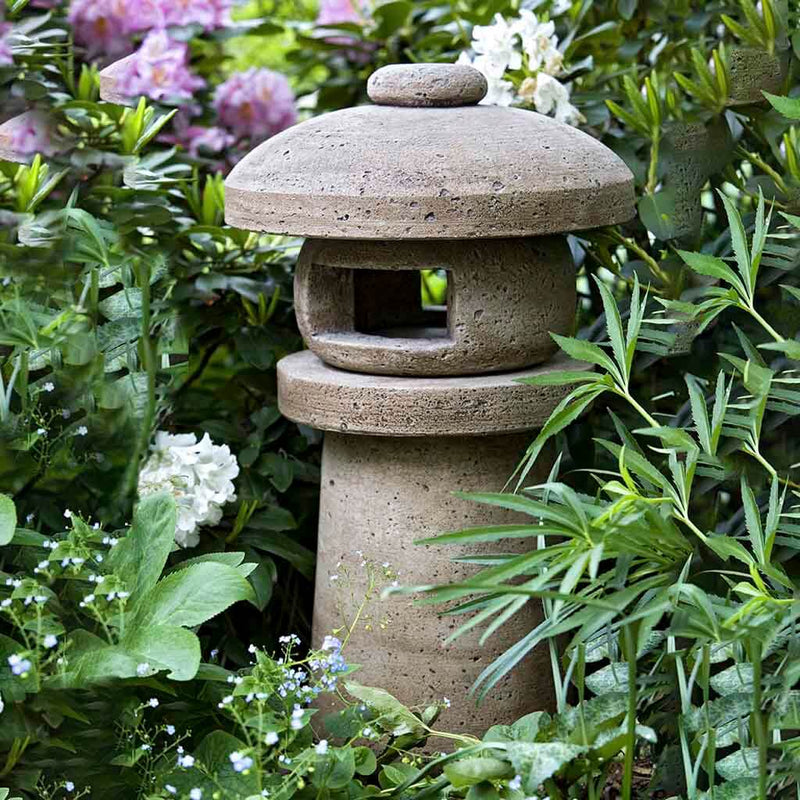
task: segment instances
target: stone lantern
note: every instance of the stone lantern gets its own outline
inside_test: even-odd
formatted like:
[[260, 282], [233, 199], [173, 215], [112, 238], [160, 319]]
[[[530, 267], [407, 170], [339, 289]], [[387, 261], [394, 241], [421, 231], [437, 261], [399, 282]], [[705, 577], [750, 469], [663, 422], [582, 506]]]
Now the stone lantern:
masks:
[[[561, 387], [529, 387], [517, 380], [549, 370], [582, 368], [555, 355], [549, 332], [571, 332], [576, 305], [575, 270], [564, 233], [615, 223], [633, 216], [633, 175], [614, 154], [586, 133], [524, 110], [477, 105], [488, 89], [481, 73], [466, 65], [419, 64], [383, 67], [368, 82], [372, 104], [330, 113], [290, 128], [257, 147], [234, 168], [226, 182], [226, 222], [241, 228], [307, 237], [296, 272], [295, 301], [299, 327], [309, 349], [284, 358], [278, 365], [279, 407], [288, 418], [324, 431], [318, 556], [313, 625], [315, 642], [345, 623], [336, 575], [344, 561], [356, 577], [360, 558], [391, 565], [404, 585], [444, 583], [465, 578], [476, 567], [451, 561], [458, 549], [414, 546], [413, 540], [465, 527], [516, 522], [513, 514], [455, 497], [454, 491], [501, 491], [533, 436], [565, 393]], [[484, 667], [541, 620], [541, 608], [533, 601], [480, 647], [476, 637], [462, 637], [444, 651], [441, 644], [463, 618], [441, 617], [429, 606], [416, 606], [407, 597], [383, 602], [377, 614], [389, 623], [355, 628], [345, 651], [349, 662], [361, 664], [358, 681], [386, 689], [410, 705], [446, 696], [453, 702], [440, 722], [443, 729], [475, 732], [553, 703], [548, 655], [535, 651], [478, 708], [466, 692]], [[421, 305], [420, 269], [447, 270], [447, 308], [426, 308]], [[531, 539], [496, 544], [492, 550], [511, 551], [534, 546]]]

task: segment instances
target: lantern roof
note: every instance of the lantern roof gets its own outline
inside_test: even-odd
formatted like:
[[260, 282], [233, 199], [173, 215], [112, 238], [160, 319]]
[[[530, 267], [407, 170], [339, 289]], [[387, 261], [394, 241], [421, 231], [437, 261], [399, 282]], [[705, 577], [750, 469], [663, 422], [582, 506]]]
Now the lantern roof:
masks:
[[226, 222], [244, 229], [313, 237], [364, 239], [447, 239], [532, 236], [577, 231], [626, 221], [634, 215], [633, 175], [620, 158], [590, 135], [535, 112], [478, 104], [487, 91], [484, 76], [469, 65], [441, 64], [390, 65], [373, 73], [367, 91], [374, 103], [325, 114], [294, 126], [260, 144], [237, 164], [226, 180]]

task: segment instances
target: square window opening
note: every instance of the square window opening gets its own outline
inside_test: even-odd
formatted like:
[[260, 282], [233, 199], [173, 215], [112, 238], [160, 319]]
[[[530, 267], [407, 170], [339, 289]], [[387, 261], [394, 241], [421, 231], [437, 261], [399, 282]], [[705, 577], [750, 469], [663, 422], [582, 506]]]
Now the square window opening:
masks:
[[427, 269], [393, 270], [359, 269], [353, 271], [354, 287], [354, 328], [358, 333], [391, 338], [440, 339], [449, 337], [448, 299], [452, 290], [452, 275], [445, 270], [432, 267]]

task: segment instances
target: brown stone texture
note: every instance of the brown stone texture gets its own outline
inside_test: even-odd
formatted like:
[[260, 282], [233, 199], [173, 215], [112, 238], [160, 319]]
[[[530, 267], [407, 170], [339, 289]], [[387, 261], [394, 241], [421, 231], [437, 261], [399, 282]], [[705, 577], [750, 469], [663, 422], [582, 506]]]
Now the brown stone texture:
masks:
[[[512, 239], [418, 242], [407, 243], [310, 239], [304, 244], [295, 278], [295, 304], [299, 328], [309, 348], [330, 365], [360, 372], [397, 375], [460, 375], [515, 370], [541, 362], [551, 356], [557, 348], [549, 332], [568, 333], [574, 318], [576, 301], [575, 272], [570, 251], [563, 236]], [[419, 271], [422, 267], [448, 270], [448, 312], [427, 311], [421, 307]]]
[[[509, 539], [485, 547], [413, 545], [413, 540], [467, 527], [520, 522], [536, 524], [531, 518], [452, 496], [454, 491], [500, 491], [530, 442], [529, 435], [450, 438], [396, 438], [328, 434], [324, 443], [318, 555], [313, 626], [315, 645], [320, 645], [324, 636], [350, 624], [366, 588], [365, 560], [390, 565], [401, 585], [442, 584], [466, 578], [477, 571], [478, 566], [453, 563], [453, 557], [484, 552], [522, 552], [535, 548], [535, 538]], [[444, 641], [468, 616], [440, 617], [430, 605], [420, 605], [408, 596], [395, 596], [369, 604], [365, 620], [355, 627], [344, 652], [347, 662], [363, 665], [352, 680], [389, 691], [404, 703], [415, 706], [447, 697], [452, 703], [437, 723], [436, 728], [481, 736], [491, 724], [507, 723], [528, 712], [553, 708], [552, 681], [547, 646], [538, 647], [479, 704], [467, 692], [484, 667], [542, 621], [540, 605], [534, 599], [481, 645], [480, 630], [470, 632], [444, 648]], [[430, 745], [437, 749], [448, 749], [441, 740]], [[323, 712], [333, 707], [329, 698], [322, 705]], [[532, 480], [547, 476], [542, 470]]]
[[788, 67], [789, 60], [786, 53], [771, 54], [764, 50], [756, 48], [737, 47], [731, 49], [728, 55], [730, 78], [729, 100], [728, 105], [733, 106], [767, 102], [762, 92], [766, 91], [775, 94], [784, 94], [782, 86]]
[[309, 350], [284, 357], [278, 364], [278, 404], [283, 415], [299, 423], [322, 430], [398, 437], [413, 436], [473, 436], [530, 431], [544, 424], [553, 409], [569, 390], [568, 386], [531, 386], [519, 383], [519, 379], [549, 371], [590, 369], [589, 365], [559, 356], [541, 366], [521, 371], [466, 377], [405, 377], [374, 375], [346, 371], [327, 365]]
[[486, 78], [476, 69], [470, 65], [452, 64], [418, 63], [419, 64], [388, 65], [379, 69], [370, 76], [367, 86], [368, 95], [374, 103], [382, 105], [422, 107], [447, 107], [476, 104], [485, 97], [488, 89]]
[[459, 239], [533, 236], [585, 229], [627, 220], [634, 215], [633, 175], [623, 162], [602, 144], [577, 129], [530, 111], [489, 106], [468, 106], [449, 108], [409, 108], [385, 106], [363, 106], [330, 113], [298, 124], [262, 143], [237, 164], [226, 180], [226, 222], [243, 229], [316, 237], [371, 239]]

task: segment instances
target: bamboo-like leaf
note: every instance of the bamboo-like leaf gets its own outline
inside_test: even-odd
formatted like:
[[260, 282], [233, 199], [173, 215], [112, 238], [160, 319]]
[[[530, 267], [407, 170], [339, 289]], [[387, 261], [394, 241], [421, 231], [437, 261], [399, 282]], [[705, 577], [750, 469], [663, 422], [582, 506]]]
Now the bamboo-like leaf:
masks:
[[625, 385], [627, 385], [628, 378], [627, 363], [627, 351], [621, 318], [617, 304], [610, 290], [604, 281], [594, 276], [597, 285], [601, 295], [608, 335], [617, 364]]
[[601, 394], [607, 390], [605, 386], [595, 384], [588, 387], [591, 391], [580, 394], [578, 389], [574, 391], [558, 404], [526, 453], [517, 469], [518, 475], [517, 488], [521, 487], [547, 441], [570, 424]]
[[727, 214], [732, 247], [735, 257], [739, 273], [742, 277], [747, 291], [745, 297], [750, 303], [753, 297], [754, 285], [746, 234], [739, 212], [729, 197], [721, 191], [719, 193]]
[[687, 374], [685, 378], [689, 393], [693, 420], [700, 442], [705, 452], [709, 454], [713, 454], [711, 435], [711, 429], [708, 416], [708, 411], [704, 394], [694, 376]]
[[689, 267], [700, 274], [726, 281], [744, 298], [750, 297], [744, 283], [724, 261], [717, 257], [700, 253], [695, 253], [679, 250], [678, 254]]
[[749, 536], [757, 561], [762, 565], [765, 561], [765, 554], [764, 535], [761, 522], [760, 513], [754, 495], [747, 482], [744, 476], [741, 479], [741, 492], [745, 516], [746, 526]]
[[604, 368], [622, 384], [622, 375], [612, 359], [598, 344], [581, 339], [561, 336], [557, 334], [550, 334], [561, 349], [571, 357], [581, 361], [592, 363]]

